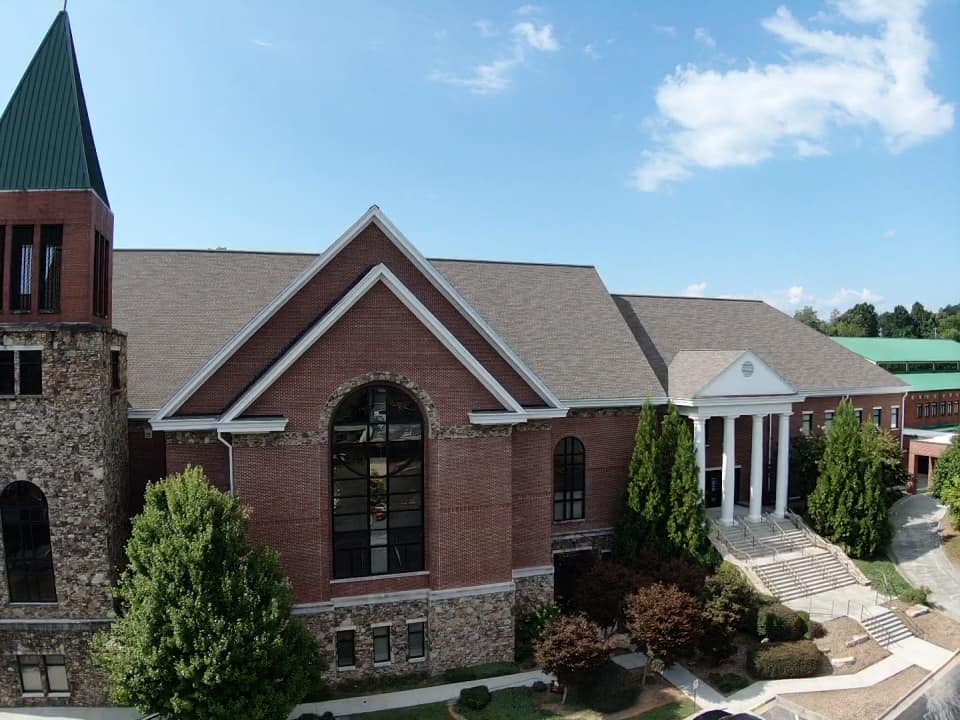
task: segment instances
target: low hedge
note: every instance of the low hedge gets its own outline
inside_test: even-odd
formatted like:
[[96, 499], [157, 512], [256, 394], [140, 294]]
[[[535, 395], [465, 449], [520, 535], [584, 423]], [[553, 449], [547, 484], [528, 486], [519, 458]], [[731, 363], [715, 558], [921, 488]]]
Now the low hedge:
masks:
[[519, 672], [519, 667], [516, 663], [502, 662], [496, 662], [449, 669], [443, 672], [443, 679], [448, 683], [469, 682]]
[[638, 682], [628, 670], [612, 661], [608, 661], [592, 674], [588, 685], [578, 691], [577, 696], [592, 709], [601, 713], [616, 713], [633, 705], [639, 692]]
[[459, 707], [471, 710], [482, 710], [492, 701], [492, 695], [487, 687], [482, 685], [461, 689], [458, 701]]
[[794, 641], [802, 639], [806, 635], [808, 627], [808, 621], [803, 615], [782, 604], [773, 604], [759, 608], [757, 619], [757, 633], [760, 638], [766, 638], [771, 641]]
[[738, 691], [752, 684], [752, 680], [738, 673], [729, 672], [727, 673], [711, 672], [708, 677], [709, 683], [711, 686], [724, 695], [728, 695]]
[[762, 679], [780, 679], [810, 677], [816, 675], [820, 669], [825, 657], [812, 641], [800, 640], [793, 642], [775, 642], [765, 643], [748, 655], [748, 670], [756, 677]]

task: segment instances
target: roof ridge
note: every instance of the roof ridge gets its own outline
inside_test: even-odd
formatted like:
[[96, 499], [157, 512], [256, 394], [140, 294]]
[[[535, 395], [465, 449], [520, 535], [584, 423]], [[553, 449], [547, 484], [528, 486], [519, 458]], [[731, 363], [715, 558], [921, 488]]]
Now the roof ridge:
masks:
[[766, 304], [764, 300], [756, 298], [737, 298], [715, 297], [684, 296], [682, 295], [664, 295], [645, 293], [611, 293], [612, 296], [628, 298], [633, 297], [643, 298], [672, 299], [710, 301], [752, 302]]
[[429, 262], [455, 262], [485, 264], [510, 265], [532, 266], [563, 267], [592, 269], [596, 269], [596, 265], [587, 264], [532, 261], [499, 260], [489, 259], [446, 258], [440, 258], [428, 257]]
[[260, 250], [203, 248], [124, 248], [114, 248], [114, 252], [129, 253], [141, 252], [146, 253], [206, 253], [224, 255], [232, 254], [247, 255], [277, 255], [311, 257], [317, 257], [321, 253], [316, 253], [296, 251], [282, 251]]

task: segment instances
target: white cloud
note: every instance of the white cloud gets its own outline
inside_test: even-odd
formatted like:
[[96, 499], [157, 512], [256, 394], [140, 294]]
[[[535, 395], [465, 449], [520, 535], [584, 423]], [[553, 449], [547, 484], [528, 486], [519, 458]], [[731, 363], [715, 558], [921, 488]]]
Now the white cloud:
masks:
[[882, 237], [886, 239], [891, 239], [896, 236], [896, 231], [893, 229], [888, 229], [882, 233]]
[[593, 60], [599, 60], [601, 56], [592, 43], [588, 43], [583, 47], [583, 51], [584, 55]]
[[802, 286], [792, 286], [787, 291], [787, 302], [791, 305], [796, 305], [800, 303], [804, 296], [804, 290]]
[[843, 309], [862, 302], [877, 304], [883, 299], [881, 295], [867, 288], [860, 290], [842, 288], [825, 303], [829, 306]]
[[516, 8], [514, 12], [518, 15], [525, 16], [535, 15], [541, 12], [542, 8], [540, 6], [533, 4], [524, 4]]
[[716, 47], [716, 41], [706, 29], [701, 27], [697, 27], [694, 32], [694, 37], [696, 41], [710, 48]]
[[482, 37], [491, 37], [497, 34], [494, 24], [490, 20], [484, 19], [477, 19], [473, 24]]
[[252, 39], [251, 43], [259, 47], [265, 48], [269, 48], [273, 47], [272, 41], [261, 39]]
[[789, 48], [782, 62], [722, 72], [690, 65], [678, 68], [663, 80], [656, 94], [658, 113], [654, 125], [662, 130], [633, 175], [637, 189], [648, 191], [690, 176], [694, 170], [754, 165], [766, 161], [787, 146], [803, 157], [825, 154], [827, 138], [836, 127], [879, 128], [890, 152], [898, 152], [952, 129], [955, 109], [927, 86], [928, 65], [934, 48], [921, 21], [924, 0], [838, 0], [836, 8], [843, 23], [865, 26], [859, 35], [805, 27], [784, 6], [762, 22], [764, 28]]
[[697, 282], [689, 285], [683, 290], [683, 295], [689, 297], [703, 297], [707, 284], [706, 282]]
[[676, 30], [675, 26], [669, 25], [661, 25], [655, 24], [651, 26], [655, 33], [671, 36], [676, 36]]
[[553, 34], [553, 26], [549, 23], [538, 28], [534, 23], [528, 22], [517, 23], [513, 28], [514, 35], [521, 39], [533, 49], [544, 52], [552, 52], [558, 50], [560, 46]]

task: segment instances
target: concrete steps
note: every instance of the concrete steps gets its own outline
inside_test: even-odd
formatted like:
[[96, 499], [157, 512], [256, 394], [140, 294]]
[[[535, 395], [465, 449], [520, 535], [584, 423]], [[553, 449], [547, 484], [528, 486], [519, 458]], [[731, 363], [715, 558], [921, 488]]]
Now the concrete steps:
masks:
[[794, 529], [781, 532], [771, 532], [767, 527], [759, 526], [751, 527], [748, 533], [744, 532], [742, 525], [721, 530], [727, 543], [737, 552], [749, 557], [761, 557], [771, 555], [775, 552], [782, 554], [802, 550], [810, 545], [809, 541], [801, 531]]
[[868, 634], [881, 646], [887, 646], [913, 636], [912, 633], [894, 612], [888, 610], [860, 620]]
[[842, 587], [856, 584], [855, 578], [850, 574], [845, 566], [829, 553], [822, 551], [810, 551], [803, 556], [784, 561], [780, 561], [753, 566], [755, 570], [769, 590], [784, 602]]

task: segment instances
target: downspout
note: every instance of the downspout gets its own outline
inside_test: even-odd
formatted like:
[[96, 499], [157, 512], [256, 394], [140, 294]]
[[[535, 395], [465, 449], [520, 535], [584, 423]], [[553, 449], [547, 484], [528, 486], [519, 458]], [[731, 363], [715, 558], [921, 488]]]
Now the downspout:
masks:
[[228, 450], [228, 464], [229, 486], [229, 493], [232, 497], [235, 495], [234, 486], [234, 475], [233, 452], [233, 444], [224, 439], [222, 431], [218, 429], [217, 432], [217, 439], [226, 446]]

